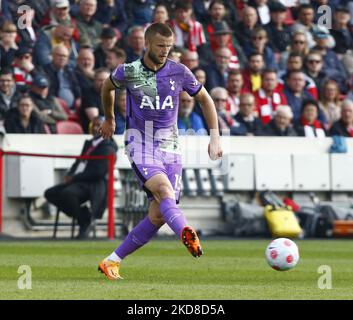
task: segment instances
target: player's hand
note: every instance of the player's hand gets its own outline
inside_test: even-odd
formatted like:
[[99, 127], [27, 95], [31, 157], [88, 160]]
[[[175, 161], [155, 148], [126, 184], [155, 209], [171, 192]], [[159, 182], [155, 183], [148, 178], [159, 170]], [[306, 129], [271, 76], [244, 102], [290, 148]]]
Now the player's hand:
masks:
[[116, 123], [115, 125], [115, 120], [105, 120], [102, 124], [99, 130], [100, 135], [105, 139], [111, 138], [113, 135], [115, 131], [115, 129]]
[[214, 139], [211, 139], [211, 140], [208, 146], [208, 153], [211, 160], [216, 160], [222, 157], [223, 153], [223, 152], [219, 137]]

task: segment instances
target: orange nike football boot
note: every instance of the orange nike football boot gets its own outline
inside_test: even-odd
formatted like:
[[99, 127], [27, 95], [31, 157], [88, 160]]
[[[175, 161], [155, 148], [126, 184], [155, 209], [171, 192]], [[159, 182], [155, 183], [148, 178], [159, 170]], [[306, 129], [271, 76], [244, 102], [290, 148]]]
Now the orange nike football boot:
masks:
[[117, 280], [124, 279], [120, 276], [119, 272], [120, 264], [119, 262], [115, 262], [107, 259], [105, 259], [99, 264], [98, 268], [98, 272], [99, 271], [105, 275], [109, 280]]
[[203, 253], [199, 239], [197, 235], [197, 234], [192, 227], [187, 226], [185, 227], [184, 227], [181, 233], [181, 240], [188, 250], [193, 256], [197, 258], [201, 256]]

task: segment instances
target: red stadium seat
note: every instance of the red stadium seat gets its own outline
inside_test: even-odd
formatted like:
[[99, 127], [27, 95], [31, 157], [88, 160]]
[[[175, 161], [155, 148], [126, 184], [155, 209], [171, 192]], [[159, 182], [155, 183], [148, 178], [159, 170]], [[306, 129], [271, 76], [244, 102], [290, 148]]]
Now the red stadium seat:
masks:
[[82, 134], [84, 133], [82, 128], [81, 125], [76, 122], [72, 121], [60, 121], [56, 123], [56, 129], [58, 134]]

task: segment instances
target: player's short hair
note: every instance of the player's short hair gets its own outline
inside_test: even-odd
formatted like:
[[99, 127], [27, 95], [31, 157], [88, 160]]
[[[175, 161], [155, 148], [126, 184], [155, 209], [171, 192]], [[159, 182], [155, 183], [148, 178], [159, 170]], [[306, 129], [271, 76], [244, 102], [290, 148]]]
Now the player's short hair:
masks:
[[159, 34], [165, 37], [169, 37], [173, 36], [173, 32], [171, 28], [166, 24], [162, 23], [153, 23], [146, 29], [145, 34], [145, 40], [149, 40], [153, 38], [157, 34]]

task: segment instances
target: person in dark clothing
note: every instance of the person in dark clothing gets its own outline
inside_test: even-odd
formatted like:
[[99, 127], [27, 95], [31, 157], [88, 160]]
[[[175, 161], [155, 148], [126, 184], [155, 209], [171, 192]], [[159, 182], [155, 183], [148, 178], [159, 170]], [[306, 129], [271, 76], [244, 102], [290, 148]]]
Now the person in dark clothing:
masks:
[[296, 132], [292, 126], [291, 121], [293, 117], [293, 113], [291, 109], [288, 105], [279, 105], [276, 110], [275, 112], [274, 119], [271, 120], [264, 128], [264, 135], [269, 136], [297, 136]]
[[243, 93], [240, 97], [239, 107], [239, 111], [234, 118], [234, 122], [230, 130], [230, 135], [243, 136], [259, 136], [263, 135], [263, 125], [261, 120], [254, 115], [255, 105], [255, 97], [250, 93]]
[[17, 90], [15, 81], [14, 76], [13, 70], [9, 68], [1, 68], [0, 73], [0, 120], [3, 120], [7, 111], [17, 107], [18, 101], [22, 94]]
[[275, 52], [284, 52], [289, 46], [291, 42], [291, 34], [290, 27], [284, 24], [286, 17], [286, 7], [280, 2], [271, 2], [269, 7], [270, 11], [271, 19], [269, 23], [264, 26], [267, 32], [269, 40], [269, 43]]
[[[64, 179], [64, 183], [59, 184], [46, 190], [44, 195], [47, 200], [69, 216], [77, 219], [80, 229], [77, 238], [82, 239], [87, 238], [91, 229], [91, 223], [92, 219], [98, 219], [102, 217], [107, 204], [107, 183], [106, 176], [108, 172], [108, 160], [85, 160], [77, 159], [68, 172]], [[115, 155], [118, 149], [117, 145], [113, 139], [103, 139], [98, 132], [99, 128], [103, 121], [101, 117], [95, 117], [93, 124], [93, 138], [85, 141], [81, 154], [87, 156], [102, 156]], [[87, 201], [90, 201], [91, 210], [86, 206], [81, 205]]]
[[68, 119], [68, 115], [60, 104], [55, 97], [49, 94], [49, 83], [47, 79], [41, 74], [37, 74], [33, 81], [32, 85], [30, 87], [29, 95], [30, 95], [34, 104], [34, 110], [42, 121], [49, 127], [51, 133], [56, 133], [56, 123], [59, 121], [64, 121]]
[[338, 121], [334, 122], [332, 126], [329, 131], [329, 135], [332, 136], [336, 135], [348, 137], [353, 137], [353, 101], [348, 99], [342, 102], [341, 118]]
[[300, 136], [312, 138], [316, 137], [317, 138], [324, 138], [326, 135], [326, 131], [323, 123], [318, 120], [320, 109], [317, 101], [312, 99], [308, 100], [304, 100], [302, 105], [300, 118], [295, 122], [294, 127], [299, 137]]
[[81, 96], [81, 92], [79, 84], [76, 76], [74, 72], [68, 65], [69, 53], [67, 48], [63, 45], [57, 45], [53, 50], [53, 61], [50, 63], [44, 66], [43, 71], [45, 72], [50, 84], [49, 90], [49, 94], [60, 98], [66, 101], [66, 102], [70, 108], [74, 108], [74, 106], [77, 101]]
[[108, 69], [104, 68], [100, 68], [95, 71], [94, 80], [92, 86], [83, 91], [82, 103], [82, 107], [80, 109], [81, 114], [80, 115], [81, 124], [83, 129], [85, 133], [89, 133], [89, 124], [95, 117], [104, 115], [104, 111], [101, 102], [101, 97], [100, 93], [104, 80], [109, 77], [110, 73]]
[[19, 100], [17, 108], [10, 109], [5, 116], [4, 126], [5, 126], [6, 133], [29, 134], [46, 133], [44, 128], [44, 124], [39, 118], [33, 111], [34, 105], [32, 100], [30, 96], [24, 95]]

